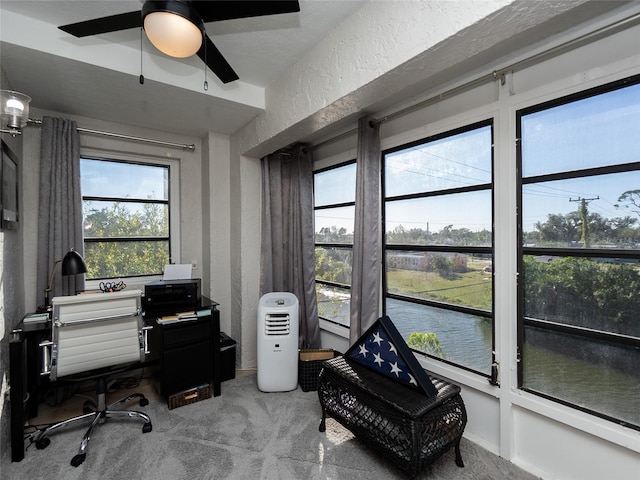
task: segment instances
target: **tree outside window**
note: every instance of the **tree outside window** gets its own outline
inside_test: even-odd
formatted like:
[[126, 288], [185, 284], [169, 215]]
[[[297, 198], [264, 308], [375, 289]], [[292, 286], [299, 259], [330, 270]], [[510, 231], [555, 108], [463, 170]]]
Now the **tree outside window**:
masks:
[[169, 167], [161, 165], [139, 164], [110, 160], [81, 158], [85, 260], [88, 268], [87, 279], [104, 279], [162, 274], [163, 268], [170, 260], [169, 211]]
[[637, 77], [522, 110], [517, 113], [519, 145], [518, 155], [521, 189], [519, 225], [521, 248], [519, 274], [519, 383], [521, 388], [611, 420], [640, 428], [640, 412], [636, 407], [640, 392], [640, 324], [637, 319], [640, 303], [640, 161], [640, 139], [636, 131], [640, 123], [640, 85]]

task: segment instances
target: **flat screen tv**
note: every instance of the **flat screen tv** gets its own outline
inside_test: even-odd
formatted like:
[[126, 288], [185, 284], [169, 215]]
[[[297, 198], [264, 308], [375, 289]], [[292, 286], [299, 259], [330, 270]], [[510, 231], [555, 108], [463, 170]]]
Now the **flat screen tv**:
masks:
[[0, 183], [1, 192], [0, 197], [0, 207], [1, 229], [17, 229], [19, 217], [18, 198], [18, 160], [16, 156], [10, 149], [3, 139], [1, 142]]

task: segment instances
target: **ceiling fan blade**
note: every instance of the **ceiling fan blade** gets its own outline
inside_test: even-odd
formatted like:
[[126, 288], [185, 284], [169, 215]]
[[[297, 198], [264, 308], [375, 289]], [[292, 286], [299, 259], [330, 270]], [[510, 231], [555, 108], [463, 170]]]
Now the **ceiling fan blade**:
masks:
[[132, 12], [126, 13], [79, 22], [58, 27], [60, 29], [76, 37], [82, 37], [101, 34], [133, 28], [138, 28], [142, 26], [141, 10]]
[[259, 1], [233, 1], [193, 1], [192, 6], [200, 15], [204, 23], [210, 22], [233, 19], [297, 12], [300, 11], [299, 1], [295, 0]]
[[240, 79], [236, 73], [207, 35], [205, 33], [203, 44], [197, 53], [198, 57], [202, 59], [212, 72], [224, 83], [228, 83]]

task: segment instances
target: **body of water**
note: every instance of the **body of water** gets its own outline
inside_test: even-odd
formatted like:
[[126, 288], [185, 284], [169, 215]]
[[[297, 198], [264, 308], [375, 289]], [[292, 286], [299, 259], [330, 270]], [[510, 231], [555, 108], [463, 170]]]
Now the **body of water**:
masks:
[[[598, 363], [578, 358], [570, 353], [571, 341], [563, 345], [534, 342], [526, 345], [525, 386], [532, 389], [608, 416], [621, 419], [631, 424], [640, 425], [640, 370], [634, 374], [626, 368], [618, 368], [615, 362], [608, 364]], [[492, 328], [490, 320], [480, 317], [387, 298], [387, 313], [404, 339], [414, 332], [435, 333], [441, 345], [444, 359], [489, 376], [492, 362]], [[349, 318], [349, 304], [348, 298], [338, 302], [332, 302], [332, 312], [348, 326]], [[633, 350], [629, 355], [638, 355]]]
[[444, 359], [467, 367], [486, 375], [490, 375], [492, 359], [492, 328], [490, 320], [480, 317], [391, 299], [387, 299], [387, 315], [392, 319], [398, 330], [405, 340], [414, 332], [435, 333], [441, 345]]

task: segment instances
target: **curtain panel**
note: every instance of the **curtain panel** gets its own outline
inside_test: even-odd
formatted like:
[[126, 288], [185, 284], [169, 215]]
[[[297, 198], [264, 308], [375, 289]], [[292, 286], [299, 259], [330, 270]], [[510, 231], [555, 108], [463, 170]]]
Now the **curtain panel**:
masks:
[[[76, 121], [45, 116], [42, 121], [41, 136], [41, 148], [39, 194], [38, 231], [37, 284], [38, 292], [42, 293], [47, 286], [55, 262], [62, 259], [71, 248], [83, 256], [82, 213], [82, 203], [80, 183], [80, 147]], [[55, 275], [54, 288], [50, 296], [72, 295], [84, 288], [84, 275], [61, 276], [61, 266], [57, 266]]]
[[320, 348], [320, 336], [315, 288], [315, 266], [313, 212], [313, 163], [310, 149], [304, 145], [296, 145], [264, 157], [261, 162], [262, 174], [261, 276], [260, 283], [260, 295], [272, 292], [291, 292], [299, 299], [299, 348]]
[[381, 285], [381, 207], [380, 203], [381, 191], [381, 166], [380, 123], [367, 116], [359, 119], [358, 128], [355, 217], [351, 292], [350, 313], [350, 345], [354, 344], [360, 337], [379, 317], [379, 312]]

